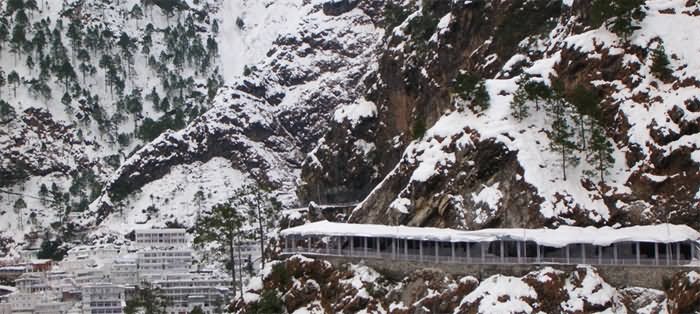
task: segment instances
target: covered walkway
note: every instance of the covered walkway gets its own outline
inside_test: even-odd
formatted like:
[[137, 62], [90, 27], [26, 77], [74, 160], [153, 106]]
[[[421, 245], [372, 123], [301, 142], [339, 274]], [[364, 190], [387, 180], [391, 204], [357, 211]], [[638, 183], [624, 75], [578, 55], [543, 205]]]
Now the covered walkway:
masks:
[[656, 266], [673, 265], [689, 265], [699, 259], [698, 241], [700, 233], [687, 226], [666, 224], [649, 226], [638, 226], [615, 229], [608, 227], [599, 228], [563, 226], [557, 229], [488, 229], [472, 231], [432, 228], [336, 223], [321, 221], [284, 230], [280, 233], [284, 239], [284, 254], [340, 256], [439, 263], [504, 264], [547, 264], [640, 265]]

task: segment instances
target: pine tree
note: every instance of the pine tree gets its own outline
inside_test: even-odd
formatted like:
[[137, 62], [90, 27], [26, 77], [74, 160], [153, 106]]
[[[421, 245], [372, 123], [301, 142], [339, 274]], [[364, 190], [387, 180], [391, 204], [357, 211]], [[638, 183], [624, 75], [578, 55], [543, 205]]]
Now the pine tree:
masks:
[[69, 83], [75, 79], [76, 78], [76, 74], [73, 67], [70, 63], [69, 60], [65, 60], [59, 67], [57, 73], [56, 73], [59, 79], [63, 80], [64, 84], [64, 89], [66, 92], [68, 91]]
[[[111, 56], [107, 54], [103, 54], [99, 62], [99, 67], [103, 69], [106, 72], [107, 72], [114, 68], [113, 61]], [[106, 73], [105, 76], [105, 92], [107, 87], [109, 87], [111, 94], [112, 86], [112, 81], [110, 80], [110, 76]]]
[[261, 266], [264, 267], [265, 263], [265, 236], [268, 229], [272, 227], [272, 223], [277, 215], [280, 208], [280, 204], [272, 195], [269, 190], [254, 184], [244, 186], [234, 191], [234, 198], [232, 198], [232, 204], [238, 208], [246, 208], [248, 211], [248, 216], [253, 218], [253, 222], [258, 225], [258, 233], [257, 237], [261, 248]]
[[623, 39], [623, 41], [627, 41], [632, 32], [640, 27], [633, 24], [635, 20], [642, 20], [645, 14], [642, 8], [646, 0], [593, 0], [591, 7], [591, 19], [595, 28], [604, 25]]
[[8, 21], [4, 17], [0, 17], [0, 52], [2, 51], [4, 44], [8, 39], [10, 34], [10, 32], [7, 25], [8, 25]]
[[33, 11], [38, 10], [37, 1], [35, 0], [24, 0], [24, 7], [26, 10]]
[[71, 53], [73, 58], [75, 54], [75, 51], [81, 49], [83, 39], [82, 38], [82, 26], [78, 20], [72, 20], [68, 27], [67, 36], [71, 41]]
[[67, 107], [70, 106], [71, 102], [72, 102], [72, 98], [68, 92], [65, 92], [61, 100], [62, 104]]
[[131, 18], [139, 20], [143, 18], [143, 12], [141, 8], [138, 4], [134, 4], [131, 9], [130, 12], [130, 14]]
[[478, 107], [479, 111], [483, 111], [489, 108], [490, 104], [490, 97], [486, 87], [485, 83], [482, 79], [477, 85], [474, 93], [474, 97], [472, 101], [472, 106]]
[[27, 207], [27, 205], [23, 198], [20, 198], [16, 200], [13, 206], [15, 213], [20, 213], [22, 209], [28, 208]]
[[241, 228], [244, 222], [244, 217], [232, 203], [230, 201], [215, 205], [212, 209], [202, 214], [195, 223], [195, 237], [193, 242], [196, 246], [200, 246], [214, 242], [220, 242], [221, 253], [229, 255], [229, 263], [228, 267], [230, 270], [232, 278], [232, 288], [234, 295], [237, 289], [236, 282], [236, 271], [234, 263], [235, 260], [234, 249], [237, 240], [241, 234]]
[[23, 9], [25, 5], [23, 0], [8, 0], [6, 4], [6, 14], [9, 15], [13, 14], [15, 11]]
[[7, 79], [8, 84], [14, 85], [13, 86], [13, 91], [14, 97], [16, 97], [16, 93], [17, 87], [18, 87], [20, 82], [20, 78], [17, 72], [13, 70], [13, 71], [8, 74]]
[[46, 187], [46, 184], [42, 183], [40, 187], [39, 185], [39, 197], [41, 197], [41, 203], [42, 205], [46, 205], [46, 200], [49, 196], [49, 188]]
[[15, 118], [16, 114], [14, 109], [10, 104], [5, 101], [1, 99], [0, 100], [0, 118], [2, 118], [2, 120], [0, 120], [3, 124]]
[[552, 127], [550, 134], [550, 149], [560, 155], [560, 163], [562, 171], [563, 179], [565, 182], [567, 180], [566, 171], [568, 163], [574, 165], [578, 162], [578, 158], [573, 154], [577, 147], [576, 146], [572, 139], [574, 133], [568, 123], [568, 112], [565, 101], [561, 98], [558, 98], [552, 101], [550, 106], [550, 114], [553, 118]]
[[35, 64], [33, 59], [31, 55], [27, 56], [27, 57], [25, 65], [30, 69], [30, 74], [34, 72], [33, 71]]
[[667, 55], [666, 55], [664, 46], [660, 43], [652, 52], [652, 60], [651, 71], [658, 79], [663, 80], [667, 79], [671, 76], [672, 72], [670, 68], [669, 69], [670, 62]]
[[527, 95], [527, 99], [531, 101], [535, 102], [535, 108], [538, 112], [540, 110], [539, 101], [544, 101], [550, 99], [552, 96], [552, 92], [550, 88], [546, 84], [542, 82], [533, 81], [529, 81], [524, 84], [524, 89]]
[[80, 60], [79, 69], [82, 74], [83, 83], [85, 83], [85, 79], [86, 73], [90, 73], [90, 55], [89, 53], [86, 49], [82, 48], [78, 51], [77, 58], [79, 62]]
[[0, 71], [0, 96], [2, 96], [2, 90], [6, 84], [5, 72], [1, 70]]
[[38, 30], [34, 35], [32, 39], [32, 43], [35, 49], [36, 53], [40, 56], [44, 55], [43, 54], [44, 49], [47, 43], [45, 34], [42, 30]]
[[19, 24], [15, 24], [12, 31], [12, 37], [10, 42], [11, 44], [11, 50], [15, 55], [15, 59], [21, 53], [23, 45], [26, 40], [26, 31], [25, 26]]
[[609, 174], [608, 169], [612, 167], [615, 161], [613, 155], [614, 149], [612, 143], [608, 140], [600, 127], [596, 125], [591, 131], [590, 154], [587, 159], [589, 163], [593, 165], [595, 170], [599, 175], [601, 184], [605, 184], [605, 175]]
[[587, 143], [586, 129], [589, 128], [592, 121], [601, 119], [599, 105], [600, 101], [596, 93], [587, 89], [581, 85], [577, 85], [567, 99], [570, 103], [574, 105], [576, 109], [576, 121], [578, 125], [579, 132], [582, 145], [581, 146], [582, 150], [586, 150]]
[[518, 83], [518, 87], [513, 96], [511, 103], [511, 114], [516, 120], [521, 121], [529, 116], [529, 108], [527, 104], [528, 99], [528, 95], [525, 89], [525, 85], [521, 79]]

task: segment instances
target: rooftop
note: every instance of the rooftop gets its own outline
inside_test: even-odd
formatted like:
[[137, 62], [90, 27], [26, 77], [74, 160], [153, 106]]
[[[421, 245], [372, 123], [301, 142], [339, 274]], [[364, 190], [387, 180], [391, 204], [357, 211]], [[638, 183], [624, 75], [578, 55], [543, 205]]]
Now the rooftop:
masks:
[[666, 243], [689, 241], [697, 241], [700, 237], [699, 232], [685, 225], [664, 224], [618, 228], [606, 227], [585, 227], [563, 226], [556, 229], [550, 229], [544, 228], [536, 229], [511, 228], [472, 230], [474, 231], [438, 228], [398, 226], [393, 226], [369, 224], [354, 224], [320, 221], [286, 229], [280, 232], [282, 236], [296, 235], [301, 236], [313, 235], [318, 236], [350, 236], [396, 238], [412, 240], [417, 240], [451, 242], [489, 242], [499, 240], [533, 241], [541, 245], [553, 247], [563, 247], [569, 244], [580, 243], [605, 246], [620, 242], [643, 242]]

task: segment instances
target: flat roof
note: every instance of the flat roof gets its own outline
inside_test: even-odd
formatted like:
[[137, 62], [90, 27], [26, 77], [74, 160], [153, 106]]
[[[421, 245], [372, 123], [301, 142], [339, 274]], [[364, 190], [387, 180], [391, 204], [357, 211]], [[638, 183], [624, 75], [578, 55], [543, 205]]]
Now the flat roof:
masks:
[[312, 235], [319, 236], [343, 236], [376, 237], [448, 242], [490, 242], [498, 240], [532, 241], [544, 246], [557, 247], [563, 247], [569, 244], [591, 244], [599, 246], [605, 246], [620, 242], [642, 242], [665, 243], [688, 241], [697, 241], [700, 237], [699, 232], [685, 225], [664, 224], [616, 228], [608, 227], [587, 227], [561, 226], [555, 229], [542, 228], [538, 229], [511, 228], [485, 229], [471, 231], [441, 228], [378, 225], [374, 224], [356, 224], [319, 221], [283, 230], [279, 233], [283, 236], [295, 235], [304, 236]]
[[163, 229], [137, 229], [135, 230], [135, 234], [151, 234], [156, 233], [156, 234], [160, 233], [165, 234], [169, 234], [186, 233], [186, 229], [180, 228], [165, 228]]

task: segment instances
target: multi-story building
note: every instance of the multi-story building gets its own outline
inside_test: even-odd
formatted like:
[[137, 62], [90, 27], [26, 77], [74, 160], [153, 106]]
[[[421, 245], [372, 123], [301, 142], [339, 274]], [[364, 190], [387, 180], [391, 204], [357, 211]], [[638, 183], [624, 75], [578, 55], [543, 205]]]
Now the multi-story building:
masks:
[[144, 229], [135, 231], [135, 240], [136, 246], [143, 248], [146, 247], [157, 247], [161, 248], [166, 247], [178, 247], [182, 248], [187, 247], [189, 243], [187, 234], [185, 229]]
[[201, 274], [173, 274], [164, 276], [161, 280], [152, 281], [153, 286], [159, 288], [162, 294], [169, 303], [165, 310], [170, 313], [187, 313], [198, 306], [206, 313], [219, 313], [223, 305], [227, 303], [230, 297], [230, 292], [229, 288], [231, 284], [230, 278]]
[[175, 272], [182, 273], [187, 273], [191, 268], [193, 260], [192, 251], [183, 249], [181, 250], [175, 249], [171, 250], [161, 249], [154, 249], [150, 250], [142, 250], [137, 253], [137, 260], [139, 276], [144, 276], [155, 275], [163, 273], [171, 273]]
[[35, 273], [26, 273], [15, 281], [17, 291], [7, 296], [7, 300], [12, 310], [13, 314], [26, 314], [42, 313], [63, 314], [67, 313], [68, 309], [72, 307], [72, 303], [66, 302], [62, 302], [62, 293], [52, 288], [48, 283], [43, 276]]
[[118, 285], [106, 283], [101, 283], [99, 284], [92, 284], [83, 286], [82, 291], [84, 313], [95, 314], [121, 314], [126, 305], [124, 296], [125, 292], [125, 287]]
[[111, 266], [111, 270], [109, 273], [109, 277], [111, 282], [116, 284], [129, 285], [139, 285], [139, 272], [138, 268], [137, 259], [133, 257], [119, 257], [114, 260]]

